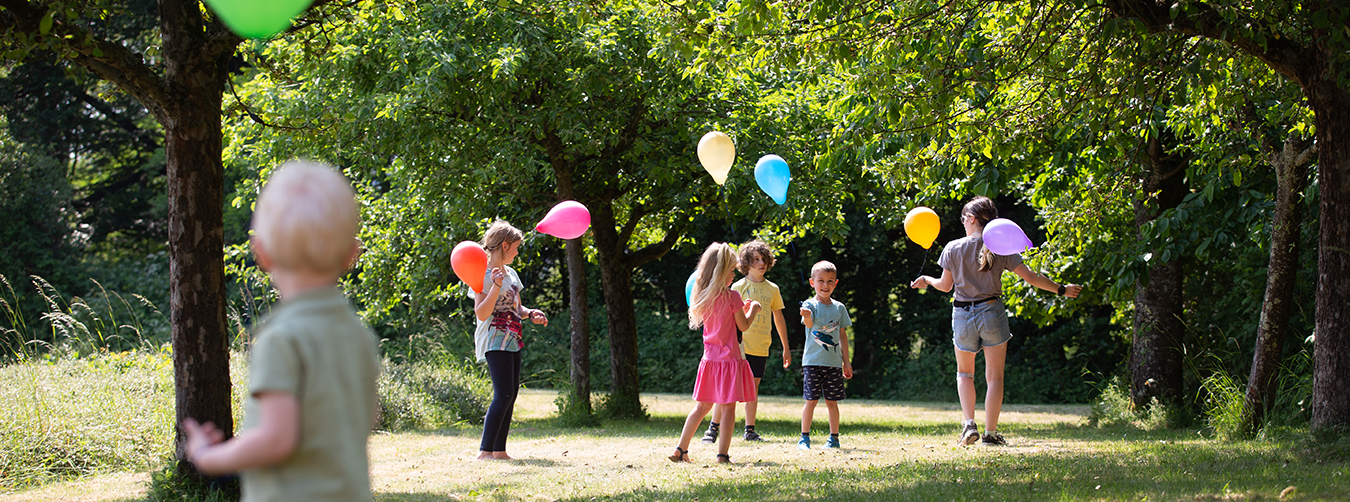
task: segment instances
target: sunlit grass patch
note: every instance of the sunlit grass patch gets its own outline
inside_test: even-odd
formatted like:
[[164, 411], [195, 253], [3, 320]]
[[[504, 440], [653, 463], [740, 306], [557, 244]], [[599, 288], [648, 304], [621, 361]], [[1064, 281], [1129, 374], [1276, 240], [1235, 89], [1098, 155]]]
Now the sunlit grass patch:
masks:
[[56, 480], [102, 472], [148, 468], [170, 451], [174, 416], [171, 358], [167, 350], [153, 353], [125, 352], [77, 358], [58, 358], [28, 361], [0, 367], [0, 445], [0, 490], [14, 490]]

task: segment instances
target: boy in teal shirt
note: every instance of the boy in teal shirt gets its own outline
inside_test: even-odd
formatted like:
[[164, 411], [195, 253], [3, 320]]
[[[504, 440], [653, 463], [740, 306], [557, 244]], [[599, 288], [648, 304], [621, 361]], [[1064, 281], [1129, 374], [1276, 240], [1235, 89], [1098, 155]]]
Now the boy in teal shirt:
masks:
[[829, 448], [840, 448], [839, 433], [840, 416], [837, 402], [845, 398], [844, 380], [852, 377], [847, 330], [852, 324], [845, 305], [831, 297], [838, 284], [836, 267], [829, 261], [819, 261], [812, 267], [810, 283], [816, 296], [803, 302], [800, 311], [802, 322], [806, 329], [805, 345], [803, 353], [803, 396], [806, 401], [802, 414], [801, 437], [798, 443], [798, 449], [810, 449], [810, 434], [814, 411], [820, 399], [824, 397], [829, 414], [830, 437], [825, 444]]

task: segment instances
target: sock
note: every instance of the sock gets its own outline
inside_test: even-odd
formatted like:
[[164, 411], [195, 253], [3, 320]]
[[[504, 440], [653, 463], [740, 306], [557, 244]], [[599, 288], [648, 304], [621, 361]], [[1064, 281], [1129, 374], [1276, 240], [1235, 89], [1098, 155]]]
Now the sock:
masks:
[[968, 420], [964, 420], [962, 423], [963, 427], [969, 425], [974, 425], [975, 421], [972, 419]]
[[750, 432], [754, 432], [756, 426], [752, 425], [746, 425], [745, 428], [745, 432], [749, 433]]
[[836, 439], [838, 439], [839, 435], [838, 433], [831, 433], [831, 438]]
[[709, 429], [712, 430], [716, 431], [720, 429], [720, 424], [716, 422], [710, 422], [710, 426]]
[[810, 435], [810, 433], [808, 432], [803, 432], [800, 437], [809, 439]]

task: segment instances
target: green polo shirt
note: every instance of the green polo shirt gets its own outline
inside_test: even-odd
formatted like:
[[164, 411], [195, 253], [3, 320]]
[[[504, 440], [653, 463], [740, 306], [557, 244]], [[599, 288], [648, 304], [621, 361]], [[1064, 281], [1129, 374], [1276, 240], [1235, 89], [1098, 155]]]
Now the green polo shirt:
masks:
[[377, 380], [381, 365], [375, 335], [358, 317], [339, 288], [334, 287], [308, 291], [282, 301], [258, 327], [250, 356], [250, 382], [242, 431], [257, 425], [258, 413], [255, 395], [266, 390], [294, 394], [300, 405], [300, 437], [295, 451], [281, 463], [270, 467], [241, 472], [243, 501], [372, 501], [368, 461], [367, 442], [377, 404]]

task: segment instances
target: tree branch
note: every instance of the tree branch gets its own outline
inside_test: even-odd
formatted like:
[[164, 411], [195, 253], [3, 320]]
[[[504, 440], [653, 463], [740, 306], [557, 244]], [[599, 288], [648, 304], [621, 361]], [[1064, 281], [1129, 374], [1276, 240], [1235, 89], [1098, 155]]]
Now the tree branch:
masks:
[[[1287, 76], [1306, 88], [1313, 76], [1304, 72], [1312, 71], [1305, 62], [1315, 60], [1311, 48], [1294, 42], [1288, 38], [1260, 39], [1250, 36], [1249, 33], [1277, 33], [1272, 26], [1259, 19], [1238, 15], [1231, 20], [1226, 19], [1217, 9], [1206, 3], [1187, 4], [1183, 7], [1168, 3], [1145, 0], [1108, 0], [1103, 3], [1112, 13], [1120, 17], [1139, 21], [1151, 32], [1173, 31], [1192, 36], [1199, 36], [1231, 44], [1264, 62], [1280, 73]], [[1174, 6], [1179, 12], [1175, 19], [1171, 18]]]
[[70, 50], [76, 54], [70, 60], [84, 67], [121, 88], [133, 96], [163, 123], [168, 118], [163, 108], [168, 96], [166, 82], [144, 62], [140, 55], [119, 44], [93, 36], [89, 31], [65, 22], [63, 16], [56, 16], [47, 35], [41, 35], [40, 22], [49, 13], [45, 7], [23, 0], [0, 0], [0, 7], [9, 12], [8, 22], [0, 21], [0, 28], [26, 34], [35, 40], [42, 39]]

